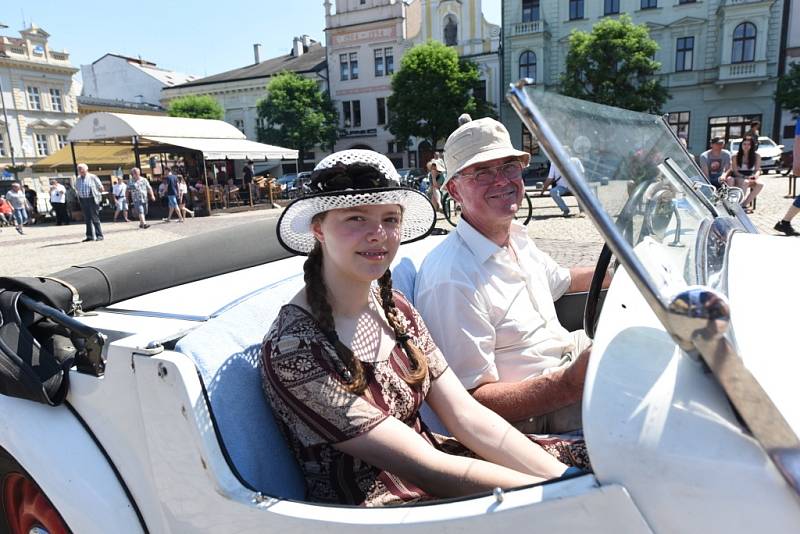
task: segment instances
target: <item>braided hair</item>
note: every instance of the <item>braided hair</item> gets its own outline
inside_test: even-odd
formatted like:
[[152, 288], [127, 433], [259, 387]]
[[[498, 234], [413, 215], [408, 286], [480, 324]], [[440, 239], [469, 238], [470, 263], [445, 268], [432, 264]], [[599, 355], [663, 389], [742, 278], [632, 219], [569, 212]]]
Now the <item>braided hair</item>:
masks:
[[[337, 370], [344, 380], [346, 390], [360, 395], [367, 387], [365, 372], [362, 362], [356, 358], [351, 349], [340, 341], [336, 332], [332, 309], [328, 300], [328, 293], [322, 275], [323, 255], [321, 245], [317, 242], [304, 264], [304, 275], [306, 299], [311, 309], [311, 314], [318, 322], [324, 334], [335, 350], [339, 360]], [[422, 383], [427, 373], [427, 360], [420, 350], [414, 345], [405, 327], [400, 320], [398, 311], [395, 305], [392, 290], [391, 274], [389, 269], [379, 280], [380, 294], [383, 309], [389, 323], [395, 334], [395, 338], [408, 355], [411, 365], [410, 373], [402, 378], [411, 386], [416, 386]]]

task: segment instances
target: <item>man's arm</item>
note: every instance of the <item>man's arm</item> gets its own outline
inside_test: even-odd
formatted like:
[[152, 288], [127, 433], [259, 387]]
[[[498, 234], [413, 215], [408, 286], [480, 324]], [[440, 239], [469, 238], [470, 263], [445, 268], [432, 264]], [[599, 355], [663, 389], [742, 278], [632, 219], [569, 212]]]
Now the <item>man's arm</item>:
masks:
[[[595, 268], [590, 266], [578, 266], [570, 268], [570, 274], [571, 280], [567, 293], [585, 292], [589, 291]], [[611, 279], [610, 273], [606, 272], [602, 287], [607, 289], [610, 285]]]
[[478, 402], [512, 422], [522, 421], [528, 418], [545, 414], [578, 402], [582, 397], [586, 369], [591, 352], [587, 348], [572, 365], [563, 369], [520, 382], [493, 382], [483, 384], [469, 391]]

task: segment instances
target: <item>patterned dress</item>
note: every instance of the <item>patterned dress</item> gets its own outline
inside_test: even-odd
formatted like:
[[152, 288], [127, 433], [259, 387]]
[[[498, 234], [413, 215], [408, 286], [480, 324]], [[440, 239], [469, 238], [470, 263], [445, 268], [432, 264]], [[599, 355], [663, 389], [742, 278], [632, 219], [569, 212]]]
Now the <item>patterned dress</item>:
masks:
[[[402, 378], [410, 369], [410, 362], [404, 350], [397, 343], [386, 359], [373, 362], [362, 362], [367, 379], [367, 389], [360, 395], [349, 392], [339, 371], [343, 365], [317, 323], [306, 310], [291, 304], [282, 308], [263, 342], [260, 364], [264, 389], [278, 423], [304, 475], [307, 500], [324, 503], [375, 506], [409, 503], [433, 498], [421, 489], [397, 477], [338, 450], [332, 445], [362, 435], [391, 416], [411, 427], [433, 446], [447, 453], [476, 457], [455, 439], [442, 437], [429, 431], [420, 418], [419, 409], [430, 388], [430, 383], [447, 370], [447, 363], [434, 343], [421, 318], [400, 293], [395, 292], [395, 302], [408, 327], [412, 340], [427, 358], [428, 376], [419, 386], [411, 387]], [[545, 450], [567, 463], [580, 465], [584, 462], [573, 460], [570, 447], [558, 440]]]

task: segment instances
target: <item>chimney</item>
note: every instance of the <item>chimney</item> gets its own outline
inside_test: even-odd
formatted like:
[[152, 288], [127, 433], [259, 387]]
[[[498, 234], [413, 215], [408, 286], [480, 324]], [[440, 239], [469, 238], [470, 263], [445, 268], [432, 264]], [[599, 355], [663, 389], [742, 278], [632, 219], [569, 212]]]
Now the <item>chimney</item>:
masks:
[[308, 51], [312, 41], [309, 35], [308, 35], [303, 34], [302, 37], [303, 44], [305, 51]]
[[300, 37], [295, 37], [293, 40], [293, 47], [292, 56], [298, 57], [302, 55], [304, 51], [303, 48], [303, 39]]
[[260, 63], [261, 44], [256, 42], [253, 46], [254, 58], [254, 62], [256, 65]]

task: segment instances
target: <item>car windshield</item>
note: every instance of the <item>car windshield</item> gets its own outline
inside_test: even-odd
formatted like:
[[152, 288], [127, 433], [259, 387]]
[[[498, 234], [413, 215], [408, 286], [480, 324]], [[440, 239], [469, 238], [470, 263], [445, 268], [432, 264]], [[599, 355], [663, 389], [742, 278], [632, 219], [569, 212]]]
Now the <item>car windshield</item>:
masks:
[[759, 146], [762, 147], [773, 147], [777, 146], [774, 142], [773, 140], [768, 137], [759, 137]]
[[704, 222], [712, 220], [715, 214], [710, 204], [704, 203], [693, 188], [693, 182], [707, 183], [697, 166], [661, 117], [618, 109], [527, 87], [526, 94], [540, 111], [558, 143], [573, 158], [579, 159], [584, 169], [583, 179], [623, 237], [644, 265], [662, 297], [666, 299], [685, 286], [700, 283], [698, 270], [695, 266], [695, 238]]

